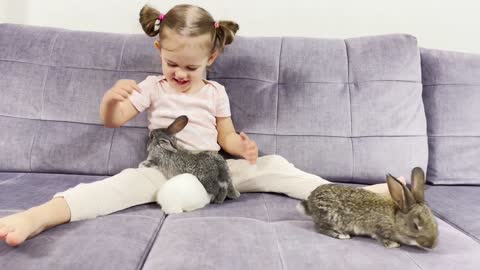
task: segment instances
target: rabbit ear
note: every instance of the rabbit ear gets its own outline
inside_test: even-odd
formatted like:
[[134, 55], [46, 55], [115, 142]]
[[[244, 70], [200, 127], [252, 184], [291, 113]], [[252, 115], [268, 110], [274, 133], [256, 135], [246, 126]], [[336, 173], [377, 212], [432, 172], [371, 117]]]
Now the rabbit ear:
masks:
[[167, 134], [170, 135], [174, 135], [181, 131], [187, 125], [188, 121], [188, 117], [184, 115], [182, 115], [175, 119], [173, 123], [169, 125], [169, 126], [166, 131]]
[[424, 171], [419, 167], [417, 167], [412, 170], [411, 177], [411, 189], [413, 196], [415, 199], [417, 203], [423, 203], [424, 201], [424, 196], [425, 180], [425, 176]]
[[415, 200], [411, 192], [399, 181], [391, 175], [387, 173], [387, 183], [390, 194], [394, 202], [397, 206], [403, 213], [407, 213], [415, 203]]

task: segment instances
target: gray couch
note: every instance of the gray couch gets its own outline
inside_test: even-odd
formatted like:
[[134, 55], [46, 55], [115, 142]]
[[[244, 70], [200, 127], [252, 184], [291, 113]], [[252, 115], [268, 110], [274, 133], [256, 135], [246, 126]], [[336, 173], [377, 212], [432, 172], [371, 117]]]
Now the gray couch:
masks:
[[[420, 166], [427, 170], [428, 187], [425, 198], [439, 219], [439, 245], [432, 252], [405, 246], [388, 250], [374, 240], [360, 237], [349, 240], [337, 240], [316, 233], [310, 220], [296, 211], [295, 206], [298, 201], [280, 194], [258, 193], [243, 194], [239, 200], [209, 206], [194, 212], [166, 216], [156, 204], [136, 206], [98, 219], [70, 223], [47, 231], [15, 249], [0, 243], [0, 270], [41, 269], [357, 269], [480, 269], [480, 56], [476, 55], [418, 48], [416, 39], [409, 35], [390, 35], [347, 39], [281, 38], [256, 38], [238, 37], [209, 71], [208, 78], [225, 85], [231, 101], [232, 116], [238, 131], [245, 131], [258, 142], [261, 155], [274, 154], [282, 155], [301, 169], [333, 181], [362, 185], [383, 182], [386, 173], [409, 176], [411, 167]], [[144, 113], [119, 129], [104, 128], [97, 112], [103, 93], [119, 78], [128, 78], [140, 81], [150, 74], [160, 74], [161, 66], [156, 58], [152, 39], [145, 36], [86, 32], [0, 23], [0, 217], [17, 212], [50, 199], [53, 194], [83, 182], [97, 181], [129, 167], [134, 167], [146, 157], [147, 119]]]

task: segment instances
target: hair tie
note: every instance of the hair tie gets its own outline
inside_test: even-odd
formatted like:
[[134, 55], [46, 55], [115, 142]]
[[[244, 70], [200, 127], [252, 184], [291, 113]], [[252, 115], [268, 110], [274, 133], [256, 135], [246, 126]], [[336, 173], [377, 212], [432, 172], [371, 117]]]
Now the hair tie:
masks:
[[219, 22], [214, 22], [214, 27], [216, 30], [219, 26]]
[[158, 31], [160, 28], [160, 24], [164, 18], [165, 16], [164, 14], [160, 13], [157, 19], [155, 20], [154, 31]]

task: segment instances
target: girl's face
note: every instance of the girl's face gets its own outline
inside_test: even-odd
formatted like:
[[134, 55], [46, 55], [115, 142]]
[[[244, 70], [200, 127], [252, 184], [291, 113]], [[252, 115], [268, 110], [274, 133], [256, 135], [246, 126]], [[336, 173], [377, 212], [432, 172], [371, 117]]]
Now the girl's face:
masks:
[[187, 93], [194, 92], [202, 88], [205, 84], [203, 80], [203, 76], [206, 71], [206, 67], [212, 64], [218, 53], [210, 53], [211, 49], [207, 47], [208, 42], [211, 38], [209, 34], [195, 37], [184, 37], [170, 32], [167, 38], [162, 40], [161, 46], [157, 41], [155, 44], [160, 53], [162, 65], [162, 69], [165, 77], [170, 86], [178, 92]]

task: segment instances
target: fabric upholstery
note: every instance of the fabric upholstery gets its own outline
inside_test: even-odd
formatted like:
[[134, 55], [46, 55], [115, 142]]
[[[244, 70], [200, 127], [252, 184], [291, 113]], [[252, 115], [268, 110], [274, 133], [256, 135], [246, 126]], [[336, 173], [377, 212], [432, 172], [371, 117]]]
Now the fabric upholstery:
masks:
[[[303, 38], [251, 38], [239, 37], [218, 59], [208, 74], [208, 78], [225, 84], [230, 100], [234, 122], [238, 131], [245, 131], [258, 142], [261, 154], [280, 154], [301, 169], [328, 179], [368, 183], [383, 182], [386, 174], [405, 175], [415, 166], [426, 167], [427, 156], [426, 124], [421, 97], [420, 60], [416, 39], [406, 34], [338, 40]], [[7, 75], [0, 77], [0, 86], [5, 97], [0, 103], [0, 121], [11, 128], [0, 137], [6, 143], [0, 147], [11, 155], [1, 158], [0, 169], [10, 171], [42, 172], [109, 175], [114, 174], [127, 167], [135, 167], [145, 158], [146, 128], [146, 117], [144, 113], [120, 129], [104, 129], [97, 114], [103, 93], [119, 78], [130, 78], [141, 82], [147, 75], [162, 72], [153, 44], [153, 39], [140, 35], [83, 32], [49, 28], [2, 24], [0, 28], [2, 39], [0, 44], [7, 49], [0, 50], [0, 73]]]
[[447, 184], [451, 185], [460, 184], [480, 185], [480, 111], [479, 107], [480, 95], [480, 55], [427, 49], [421, 49], [422, 63], [422, 73], [424, 89], [423, 96], [428, 124], [429, 151], [430, 155], [428, 167], [428, 180], [435, 184]]

